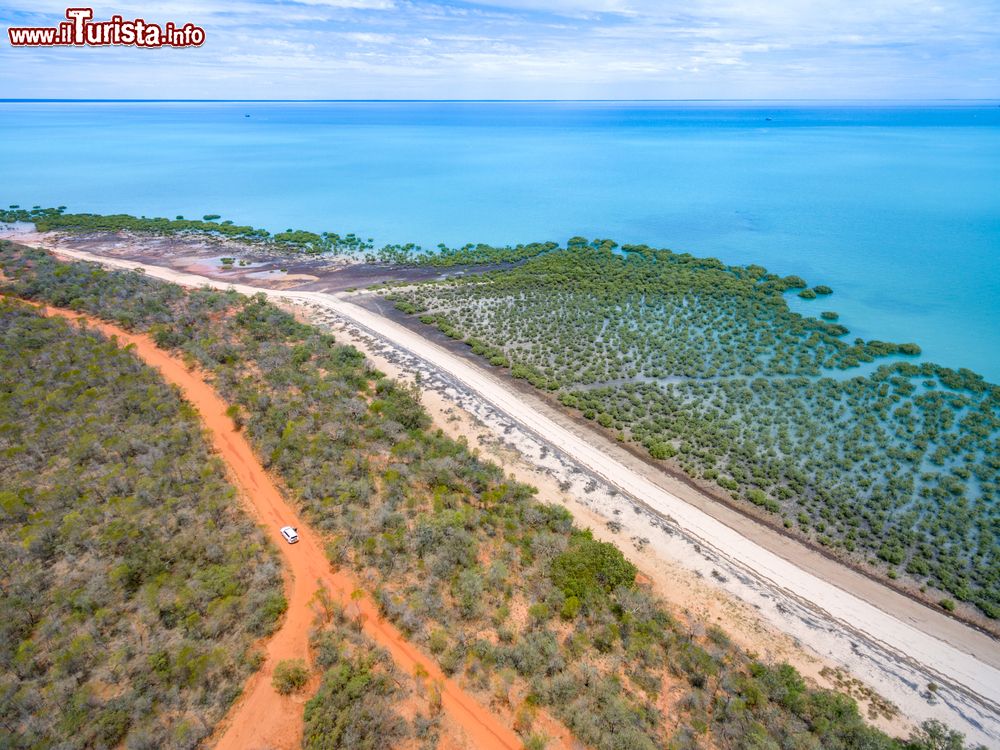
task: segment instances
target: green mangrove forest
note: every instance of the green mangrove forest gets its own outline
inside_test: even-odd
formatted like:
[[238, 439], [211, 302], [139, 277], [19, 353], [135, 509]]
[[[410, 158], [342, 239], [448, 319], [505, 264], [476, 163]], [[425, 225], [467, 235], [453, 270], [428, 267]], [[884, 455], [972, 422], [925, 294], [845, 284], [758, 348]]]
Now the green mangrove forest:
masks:
[[[962, 737], [935, 723], [926, 724], [910, 739], [894, 739], [868, 725], [848, 695], [810, 687], [790, 665], [765, 662], [737, 647], [718, 626], [693, 620], [656, 599], [618, 548], [578, 529], [566, 508], [538, 502], [534, 488], [511, 481], [500, 468], [433, 427], [415, 392], [372, 369], [358, 351], [268, 303], [265, 297], [207, 290], [187, 291], [134, 272], [106, 271], [93, 264], [56, 262], [47, 252], [0, 244], [1, 290], [10, 294], [90, 312], [131, 329], [149, 332], [160, 345], [209, 372], [255, 449], [313, 525], [324, 534], [331, 564], [352, 569], [374, 592], [382, 613], [495, 712], [508, 716], [532, 749], [545, 746], [537, 713], [542, 708], [565, 724], [585, 745], [596, 750], [802, 748], [912, 750], [963, 746]], [[405, 727], [391, 705], [398, 690], [390, 667], [334, 635], [331, 649], [321, 628], [313, 639], [323, 686], [305, 708], [307, 748], [347, 747], [344, 737], [371, 737], [369, 720], [391, 737], [434, 730], [424, 716]], [[892, 706], [874, 705], [869, 710], [892, 714]], [[369, 695], [375, 712], [364, 710]]]
[[220, 462], [209, 454], [197, 416], [155, 372], [102, 336], [46, 317], [22, 303], [0, 299], [0, 747], [16, 750], [107, 748], [195, 748], [211, 732], [262, 659], [253, 644], [271, 631], [285, 608], [278, 555], [240, 508]]
[[737, 502], [759, 507], [817, 543], [893, 577], [908, 576], [949, 610], [957, 600], [972, 603], [990, 618], [1000, 617], [1000, 507], [1000, 388], [974, 373], [907, 359], [921, 351], [916, 344], [855, 339], [829, 310], [814, 318], [791, 312], [784, 295], [804, 291], [825, 298], [834, 291], [822, 285], [809, 289], [801, 277], [779, 277], [758, 266], [726, 266], [719, 260], [574, 237], [565, 248], [550, 251], [510, 268], [389, 289], [387, 296], [403, 311], [469, 345], [475, 354], [544, 390], [623, 441], [641, 446], [653, 457], [717, 486]]
[[388, 244], [376, 249], [372, 239], [363, 239], [352, 233], [316, 232], [292, 229], [272, 233], [265, 229], [235, 224], [217, 214], [206, 214], [200, 219], [151, 217], [117, 214], [67, 213], [65, 206], [44, 208], [36, 205], [28, 210], [14, 204], [0, 211], [0, 223], [32, 223], [39, 232], [53, 231], [79, 234], [97, 232], [126, 232], [156, 236], [198, 236], [222, 238], [266, 248], [269, 252], [314, 255], [340, 255], [371, 263], [436, 266], [445, 267], [465, 265], [499, 265], [516, 263], [559, 247], [553, 242], [533, 243], [511, 247], [496, 247], [484, 244], [468, 244], [455, 249], [441, 244], [431, 251], [414, 244]]

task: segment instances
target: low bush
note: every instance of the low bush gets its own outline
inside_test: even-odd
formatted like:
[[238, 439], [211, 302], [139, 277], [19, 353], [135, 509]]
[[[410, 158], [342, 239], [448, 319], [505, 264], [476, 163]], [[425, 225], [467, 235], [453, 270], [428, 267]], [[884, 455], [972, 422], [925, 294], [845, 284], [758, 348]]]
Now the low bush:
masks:
[[281, 660], [275, 667], [272, 681], [272, 685], [279, 694], [286, 695], [301, 691], [309, 681], [309, 670], [303, 659]]

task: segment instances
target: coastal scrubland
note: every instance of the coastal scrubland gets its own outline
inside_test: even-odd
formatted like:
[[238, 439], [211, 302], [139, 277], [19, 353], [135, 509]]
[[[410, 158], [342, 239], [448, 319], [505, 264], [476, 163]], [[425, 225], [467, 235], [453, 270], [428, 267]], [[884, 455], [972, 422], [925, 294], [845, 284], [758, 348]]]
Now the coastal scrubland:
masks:
[[769, 512], [788, 529], [891, 578], [907, 575], [947, 610], [958, 600], [971, 603], [992, 619], [1000, 616], [1000, 560], [997, 533], [1000, 480], [1000, 388], [974, 373], [911, 360], [919, 346], [853, 338], [831, 310], [814, 317], [791, 312], [784, 295], [804, 290], [825, 308], [834, 290], [822, 285], [809, 289], [801, 277], [779, 277], [758, 266], [727, 266], [716, 259], [574, 237], [567, 245], [511, 268], [390, 289], [386, 295], [403, 311], [467, 344], [475, 354], [546, 391], [623, 442], [633, 443], [692, 477], [714, 484], [734, 501]]
[[102, 336], [38, 314], [27, 305], [0, 298], [0, 746], [7, 748], [194, 748], [220, 720], [259, 661], [254, 643], [273, 629], [285, 606], [277, 554], [242, 511], [220, 463], [208, 453], [197, 416], [154, 371]]
[[[260, 456], [315, 528], [325, 533], [331, 565], [349, 567], [373, 590], [383, 614], [494, 710], [507, 717], [533, 746], [543, 745], [536, 719], [541, 708], [558, 717], [584, 744], [595, 749], [672, 747], [765, 748], [927, 748], [962, 744], [961, 737], [930, 723], [910, 740], [893, 739], [866, 724], [852, 699], [840, 693], [813, 689], [788, 665], [764, 662], [734, 646], [721, 628], [690, 620], [656, 600], [619, 549], [576, 527], [566, 509], [538, 502], [531, 487], [511, 481], [500, 468], [433, 428], [415, 392], [371, 369], [359, 352], [269, 304], [264, 297], [205, 290], [186, 291], [133, 272], [110, 272], [90, 264], [57, 262], [47, 253], [6, 244], [0, 250], [6, 292], [89, 312], [126, 327], [149, 332], [160, 346], [178, 352], [210, 374]], [[306, 747], [340, 747], [309, 743], [360, 694], [378, 702], [380, 726], [400, 726], [390, 711], [395, 695], [383, 667], [349, 646], [321, 662], [324, 683], [306, 712]]]
[[317, 619], [310, 638], [316, 668], [322, 675], [319, 689], [305, 705], [303, 750], [352, 750], [356, 748], [417, 748], [429, 750], [439, 747], [442, 737], [442, 706], [440, 686], [422, 674], [404, 675], [396, 666], [391, 656], [362, 634], [360, 620], [331, 599], [321, 599], [317, 604]]

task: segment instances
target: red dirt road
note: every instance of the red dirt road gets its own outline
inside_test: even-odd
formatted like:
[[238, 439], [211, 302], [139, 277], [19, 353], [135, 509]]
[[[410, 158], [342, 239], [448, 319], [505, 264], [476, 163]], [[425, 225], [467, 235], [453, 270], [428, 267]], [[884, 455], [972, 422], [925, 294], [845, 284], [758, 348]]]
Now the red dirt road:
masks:
[[[235, 704], [216, 736], [216, 750], [292, 750], [302, 745], [302, 700], [280, 696], [270, 684], [275, 665], [282, 659], [299, 658], [308, 660], [308, 633], [315, 615], [310, 603], [319, 587], [324, 585], [342, 605], [359, 609], [365, 633], [390, 653], [402, 671], [411, 676], [419, 664], [441, 688], [442, 707], [464, 732], [467, 746], [480, 750], [505, 750], [523, 747], [517, 735], [443, 672], [436, 663], [407, 641], [392, 624], [382, 619], [369, 595], [351, 602], [351, 593], [359, 589], [359, 582], [346, 571], [333, 572], [324, 552], [321, 538], [307, 526], [283, 497], [258, 460], [248, 442], [225, 413], [227, 405], [198, 371], [189, 370], [181, 360], [158, 348], [148, 336], [131, 333], [96, 318], [57, 308], [43, 307], [42, 314], [80, 321], [129, 347], [143, 362], [159, 370], [166, 381], [179, 387], [184, 397], [196, 408], [218, 454], [226, 464], [252, 515], [278, 545], [291, 577], [286, 586], [288, 609], [281, 626], [266, 643], [264, 665], [247, 683], [242, 698]], [[280, 537], [279, 528], [287, 524], [296, 527], [301, 541], [290, 546]]]

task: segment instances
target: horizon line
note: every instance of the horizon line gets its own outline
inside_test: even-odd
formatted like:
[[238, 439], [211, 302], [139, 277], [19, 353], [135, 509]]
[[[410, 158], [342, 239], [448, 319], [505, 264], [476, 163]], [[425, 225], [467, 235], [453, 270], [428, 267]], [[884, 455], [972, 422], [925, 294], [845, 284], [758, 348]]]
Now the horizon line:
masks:
[[517, 98], [505, 99], [497, 98], [465, 99], [443, 98], [326, 98], [310, 99], [264, 98], [257, 99], [239, 98], [72, 98], [57, 97], [41, 98], [16, 97], [0, 97], [0, 103], [99, 103], [103, 102], [116, 103], [626, 103], [630, 102], [643, 103], [780, 102], [868, 103], [945, 102], [1000, 102], [1000, 98], [676, 98], [625, 98], [621, 99], [599, 98]]

